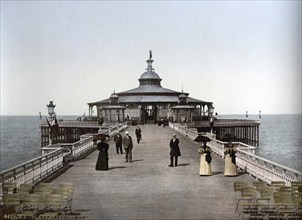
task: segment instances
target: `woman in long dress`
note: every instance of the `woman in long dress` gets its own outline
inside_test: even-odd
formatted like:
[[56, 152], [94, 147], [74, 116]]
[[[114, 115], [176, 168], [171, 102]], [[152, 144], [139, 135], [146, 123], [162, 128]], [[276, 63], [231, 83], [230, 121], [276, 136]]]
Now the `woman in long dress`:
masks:
[[102, 137], [100, 142], [97, 144], [97, 148], [99, 151], [98, 157], [95, 170], [109, 170], [108, 160], [109, 160], [108, 156], [108, 152], [109, 146], [106, 142], [106, 137]]
[[212, 159], [211, 156], [211, 152], [212, 152], [210, 147], [206, 145], [206, 141], [204, 141], [203, 144], [204, 145], [200, 147], [198, 151], [200, 155], [200, 164], [199, 175], [208, 175], [206, 176], [212, 175], [211, 166], [210, 164]]
[[227, 176], [237, 176], [238, 174], [236, 163], [236, 154], [237, 150], [235, 146], [233, 145], [231, 141], [229, 141], [228, 144], [226, 144], [224, 148], [225, 160], [225, 164], [224, 175]]

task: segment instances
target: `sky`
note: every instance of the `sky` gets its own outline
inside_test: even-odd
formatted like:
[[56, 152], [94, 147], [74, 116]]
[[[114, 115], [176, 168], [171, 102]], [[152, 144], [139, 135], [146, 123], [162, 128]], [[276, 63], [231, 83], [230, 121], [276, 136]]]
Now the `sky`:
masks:
[[113, 92], [122, 92], [139, 86], [139, 78], [147, 66], [146, 61], [149, 57], [149, 50], [152, 50], [155, 71], [162, 79], [161, 85], [165, 88], [189, 93], [190, 97], [214, 103], [215, 111], [219, 114], [256, 114], [260, 111], [264, 114], [301, 114], [301, 1], [5, 1], [1, 0], [1, 115], [39, 115], [47, 115], [47, 104], [52, 100], [56, 106], [55, 110], [57, 115], [88, 115], [88, 103], [108, 99]]

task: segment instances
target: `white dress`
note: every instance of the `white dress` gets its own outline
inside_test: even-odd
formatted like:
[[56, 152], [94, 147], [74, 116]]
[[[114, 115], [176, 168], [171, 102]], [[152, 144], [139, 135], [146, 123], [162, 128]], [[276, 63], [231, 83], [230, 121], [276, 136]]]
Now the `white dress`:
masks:
[[235, 154], [236, 150], [236, 147], [225, 147], [224, 151], [225, 153], [225, 164], [224, 175], [227, 176], [237, 176], [238, 174], [237, 167], [232, 161], [232, 156], [231, 158], [230, 153], [232, 150]]
[[211, 152], [211, 149], [208, 147], [207, 146], [205, 150], [203, 147], [200, 147], [198, 151], [200, 155], [200, 162], [199, 175], [208, 175], [206, 176], [212, 175], [211, 166], [206, 160], [206, 158], [207, 152]]

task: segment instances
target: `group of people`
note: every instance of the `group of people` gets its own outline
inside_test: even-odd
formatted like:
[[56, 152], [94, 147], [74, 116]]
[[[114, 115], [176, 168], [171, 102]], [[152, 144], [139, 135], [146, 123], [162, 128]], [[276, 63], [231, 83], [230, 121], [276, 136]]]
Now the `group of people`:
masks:
[[[227, 176], [237, 176], [238, 174], [236, 163], [236, 148], [230, 140], [225, 146], [224, 148], [225, 162], [224, 175]], [[208, 146], [206, 145], [207, 141], [203, 141], [198, 151], [200, 155], [200, 164], [199, 175], [204, 176], [208, 176], [212, 175], [211, 164], [212, 159], [211, 155], [212, 149]]]
[[[128, 131], [126, 131], [124, 137], [118, 131], [113, 140], [114, 140], [117, 154], [123, 154], [123, 147], [125, 151], [125, 162], [132, 162], [132, 154], [133, 144], [132, 137], [130, 136]], [[210, 147], [206, 145], [208, 141], [204, 140], [199, 142], [201, 144], [197, 152], [200, 154], [200, 160], [199, 175], [204, 176], [208, 176], [212, 175], [211, 163], [212, 159], [211, 155], [212, 151]], [[230, 140], [225, 146], [224, 151], [225, 157], [225, 161], [224, 176], [237, 176], [238, 174], [236, 163], [236, 148]], [[109, 161], [108, 152], [109, 146], [106, 142], [106, 135], [100, 139], [102, 140], [97, 144], [97, 148], [99, 151], [99, 153], [96, 165], [96, 170], [109, 170], [108, 159]], [[173, 134], [169, 144], [170, 148], [170, 162], [169, 167], [178, 167], [178, 158], [181, 154], [179, 144], [179, 140], [176, 136], [176, 134]], [[135, 132], [138, 144], [142, 137], [142, 131], [138, 125]]]
[[[208, 141], [204, 140], [199, 142], [201, 145], [198, 150], [198, 152], [200, 155], [200, 162], [199, 175], [204, 176], [208, 176], [212, 175], [211, 164], [212, 159], [211, 154], [212, 150], [208, 145], [207, 147], [207, 142]], [[224, 175], [227, 176], [237, 176], [238, 174], [236, 163], [236, 148], [232, 143], [230, 140], [224, 147], [225, 163]], [[176, 138], [176, 134], [172, 134], [172, 138], [170, 141], [170, 162], [169, 167], [178, 166], [178, 157], [182, 155], [181, 154], [179, 146], [179, 140], [180, 139]]]
[[[125, 132], [125, 136], [124, 137], [120, 134], [119, 130], [112, 140], [114, 140], [117, 154], [123, 154], [123, 148], [124, 146], [125, 154], [125, 162], [132, 162], [132, 154], [133, 144], [132, 137], [130, 136], [128, 131]], [[108, 154], [109, 144], [105, 141], [107, 140], [106, 136], [102, 136], [101, 141], [97, 144], [97, 148], [99, 151], [99, 153], [96, 165], [96, 170], [109, 170], [109, 166], [108, 163], [109, 159]], [[139, 143], [142, 137], [142, 132], [139, 126], [138, 125], [135, 131], [135, 132], [137, 140], [137, 143]]]

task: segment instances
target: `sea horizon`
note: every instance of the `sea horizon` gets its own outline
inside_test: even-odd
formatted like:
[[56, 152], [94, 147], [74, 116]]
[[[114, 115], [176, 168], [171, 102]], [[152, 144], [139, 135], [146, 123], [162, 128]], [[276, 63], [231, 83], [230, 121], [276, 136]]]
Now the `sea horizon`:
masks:
[[[248, 119], [260, 121], [259, 132], [260, 130], [259, 136], [260, 140], [255, 152], [256, 155], [296, 170], [302, 171], [302, 163], [301, 159], [302, 155], [302, 140], [301, 136], [302, 130], [302, 126], [301, 122], [302, 114], [283, 114], [261, 115], [260, 119], [258, 114], [249, 114], [247, 118], [245, 114], [239, 114], [235, 115], [231, 114], [229, 115], [215, 115], [218, 119]], [[41, 155], [41, 140], [40, 119], [39, 115], [26, 115], [22, 116], [16, 115], [12, 116], [1, 116], [1, 153], [0, 172], [32, 159]], [[75, 120], [79, 115], [62, 115], [57, 117], [66, 120]]]
[[[302, 113], [264, 113], [266, 114], [262, 113], [260, 114], [261, 116], [266, 115], [302, 115]], [[0, 117], [5, 116], [35, 116], [39, 117], [41, 115], [37, 114], [21, 114], [3, 115], [0, 114]], [[57, 117], [72, 116], [83, 116], [83, 114], [70, 114], [66, 115], [65, 114], [61, 115], [57, 115]], [[246, 115], [246, 113], [231, 113], [229, 114], [218, 114], [219, 117], [219, 115], [236, 115]], [[259, 113], [254, 113], [252, 114], [248, 113], [248, 116], [252, 116], [259, 115]], [[42, 114], [42, 116], [48, 116], [48, 114]], [[94, 117], [98, 115], [96, 115], [91, 116]], [[88, 117], [87, 115], [84, 116]], [[217, 116], [217, 115], [213, 115], [216, 116]]]

